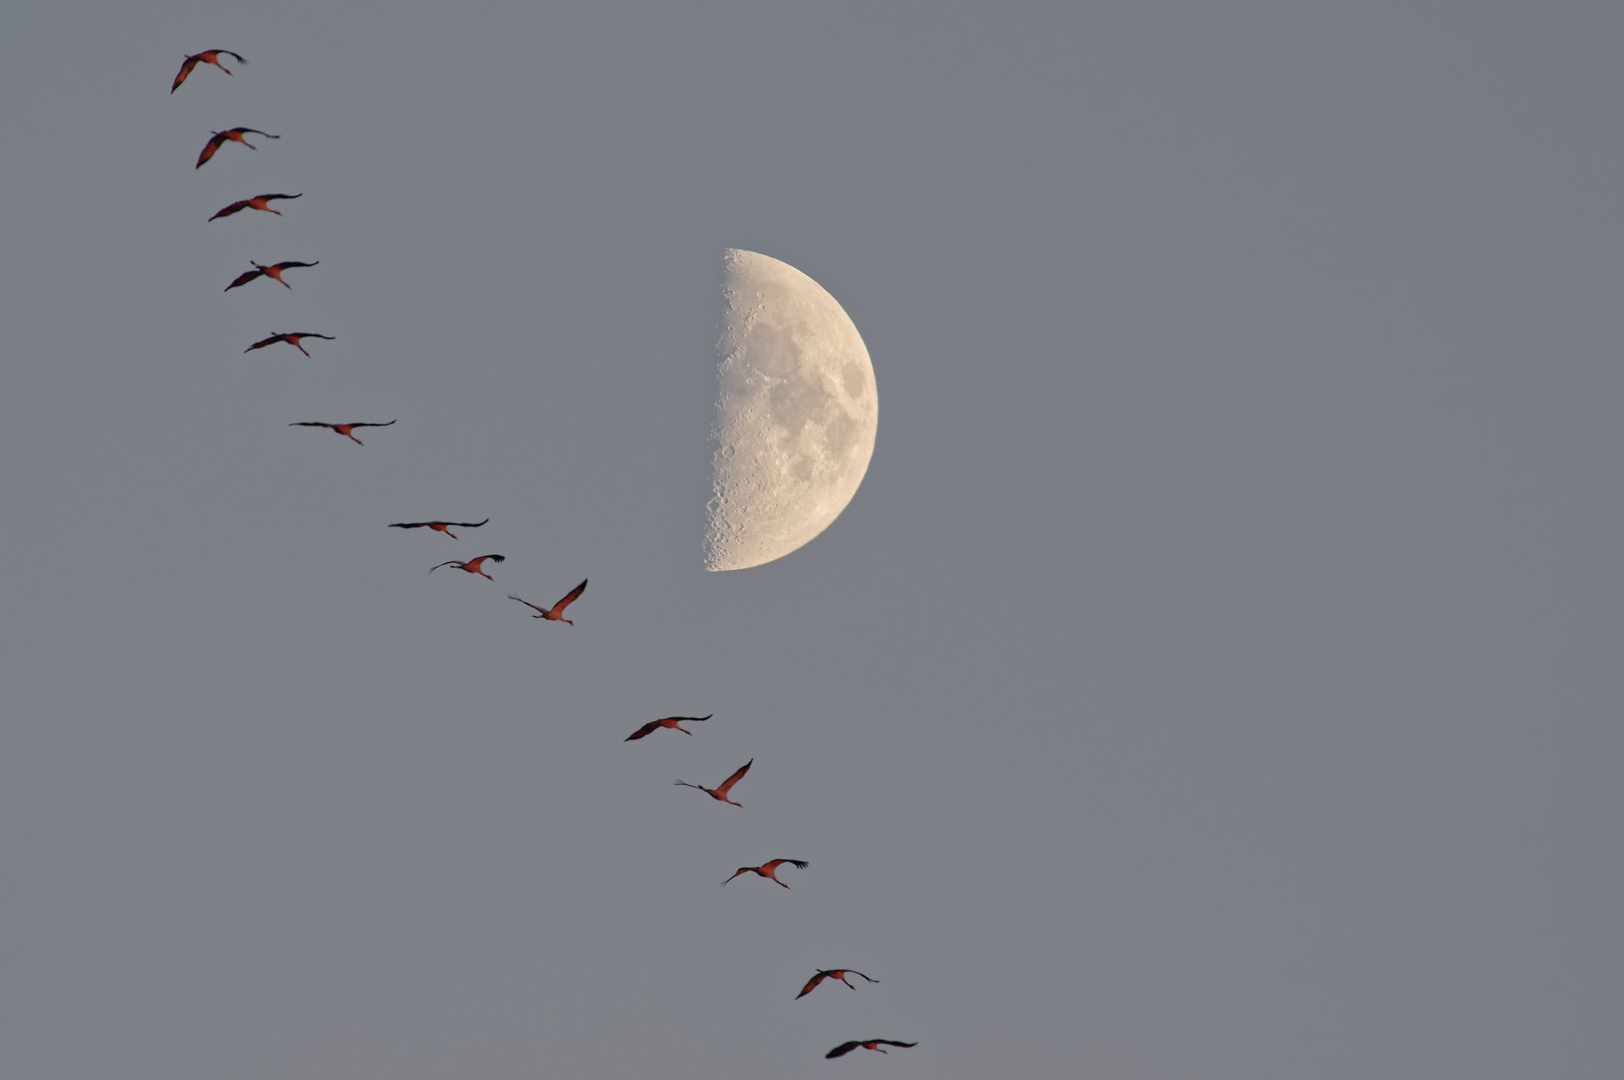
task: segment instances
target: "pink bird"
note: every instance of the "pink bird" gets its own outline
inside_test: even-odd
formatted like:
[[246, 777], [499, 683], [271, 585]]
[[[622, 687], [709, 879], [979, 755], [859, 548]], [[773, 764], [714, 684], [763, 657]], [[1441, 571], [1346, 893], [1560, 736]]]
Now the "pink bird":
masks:
[[836, 1047], [826, 1054], [826, 1058], [831, 1059], [839, 1057], [859, 1047], [886, 1053], [881, 1044], [898, 1047], [910, 1047], [917, 1046], [918, 1042], [901, 1042], [884, 1039], [870, 1039], [848, 1042]]
[[715, 714], [710, 714], [705, 717], [668, 717], [649, 722], [628, 737], [623, 741], [632, 741], [640, 739], [663, 727], [683, 732], [692, 735], [691, 731], [680, 727], [679, 722], [685, 721], [692, 722], [701, 722], [709, 719]]
[[268, 266], [249, 260], [256, 269], [242, 274], [222, 291], [227, 291], [244, 285], [262, 276], [268, 277], [291, 289], [291, 285], [282, 278], [282, 271], [291, 268], [319, 266], [319, 261], [314, 263], [306, 263], [294, 261], [285, 261]]
[[728, 798], [727, 793], [749, 770], [753, 762], [753, 759], [740, 768], [725, 781], [715, 789], [705, 788], [703, 786], [676, 780], [675, 785], [692, 787], [703, 791], [714, 799], [737, 806], [743, 805]]
[[469, 573], [484, 576], [489, 580], [495, 581], [491, 576], [480, 569], [481, 565], [485, 560], [490, 559], [499, 563], [505, 561], [505, 557], [499, 554], [481, 555], [466, 562], [449, 560], [430, 569], [430, 573], [444, 566], [452, 566], [463, 570]]
[[247, 133], [259, 134], [268, 138], [277, 139], [281, 137], [255, 129], [239, 127], [214, 133], [201, 152], [194, 168], [199, 168], [213, 157], [219, 148], [227, 141], [237, 141], [252, 150], [257, 150], [256, 146], [247, 142], [243, 135]]
[[233, 56], [239, 64], [246, 65], [248, 61], [238, 54], [224, 49], [212, 49], [186, 57], [172, 85], [171, 94], [185, 81], [200, 61], [221, 68], [228, 76], [234, 74], [219, 61], [220, 54]]
[[251, 345], [244, 352], [248, 352], [265, 347], [278, 342], [285, 342], [294, 346], [307, 356], [311, 356], [300, 343], [303, 338], [310, 337], [320, 338], [326, 340], [336, 340], [336, 337], [307, 332], [281, 333], [274, 334]]
[[281, 217], [281, 211], [272, 209], [267, 205], [269, 200], [286, 200], [301, 197], [302, 193], [290, 195], [273, 193], [260, 195], [247, 199], [235, 202], [223, 208], [211, 217], [209, 221], [235, 214], [245, 209], [252, 209], [269, 212]]
[[517, 601], [541, 613], [531, 617], [541, 619], [564, 622], [574, 626], [573, 621], [562, 617], [564, 610], [582, 594], [587, 584], [587, 580], [584, 581], [560, 600], [550, 609], [544, 608], [526, 601], [514, 594], [508, 594], [509, 598]]
[[728, 879], [721, 883], [724, 886], [739, 875], [750, 872], [771, 880], [787, 889], [788, 885], [777, 879], [774, 872], [778, 866], [786, 863], [803, 869], [809, 866], [809, 862], [791, 859], [775, 859], [757, 867], [741, 867]]
[[378, 423], [356, 422], [338, 424], [319, 422], [292, 422], [287, 426], [307, 426], [328, 428], [354, 441], [359, 445], [365, 445], [352, 434], [353, 429], [359, 427], [379, 427], [390, 426], [398, 421], [392, 420], [386, 423]]
[[459, 539], [455, 533], [450, 532], [451, 526], [470, 528], [480, 527], [488, 523], [490, 519], [488, 518], [478, 523], [463, 522], [433, 521], [410, 523], [394, 523], [387, 527], [397, 527], [406, 530], [424, 527], [428, 527], [433, 531], [439, 531], [449, 536], [453, 539]]
[[862, 973], [849, 969], [831, 969], [818, 971], [801, 990], [796, 999], [806, 996], [826, 978], [834, 978], [851, 988], [856, 988], [844, 977], [849, 974], [855, 974], [876, 985], [880, 981], [869, 977]]

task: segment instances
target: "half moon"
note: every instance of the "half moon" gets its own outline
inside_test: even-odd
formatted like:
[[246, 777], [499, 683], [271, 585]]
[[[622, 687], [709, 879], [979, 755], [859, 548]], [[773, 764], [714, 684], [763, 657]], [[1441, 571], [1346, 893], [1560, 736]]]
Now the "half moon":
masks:
[[869, 466], [877, 431], [877, 392], [872, 362], [856, 327], [834, 298], [811, 278], [784, 262], [753, 252], [729, 249], [724, 252], [723, 327], [719, 341], [718, 392], [713, 429], [712, 491], [704, 547], [706, 569], [716, 571], [746, 568], [773, 561], [803, 546], [831, 524], [853, 498]]

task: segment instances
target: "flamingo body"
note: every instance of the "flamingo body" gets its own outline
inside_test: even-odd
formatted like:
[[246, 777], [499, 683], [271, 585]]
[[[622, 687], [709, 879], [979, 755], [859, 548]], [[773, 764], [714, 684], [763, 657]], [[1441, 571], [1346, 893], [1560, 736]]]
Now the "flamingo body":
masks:
[[431, 568], [430, 573], [444, 566], [452, 566], [469, 573], [484, 576], [489, 580], [495, 581], [490, 575], [485, 573], [480, 567], [485, 560], [490, 559], [499, 563], [505, 561], [505, 557], [499, 554], [481, 555], [466, 562], [450, 560]]
[[723, 886], [742, 874], [749, 872], [771, 880], [787, 889], [788, 885], [776, 878], [775, 873], [777, 867], [786, 863], [802, 869], [809, 867], [809, 862], [800, 860], [788, 859], [775, 859], [756, 867], [741, 867], [731, 876], [722, 883]]
[[899, 1047], [910, 1047], [917, 1046], [918, 1042], [902, 1042], [884, 1039], [869, 1039], [848, 1042], [836, 1047], [826, 1054], [826, 1058], [831, 1059], [839, 1057], [859, 1047], [886, 1053], [881, 1044]]
[[217, 58], [222, 54], [232, 56], [239, 64], [246, 65], [248, 60], [238, 54], [224, 49], [214, 49], [187, 56], [173, 82], [170, 93], [173, 94], [188, 77], [199, 62], [211, 64], [219, 68], [228, 75], [233, 75], [232, 71], [224, 66]]
[[280, 136], [270, 134], [257, 129], [240, 127], [223, 131], [215, 132], [200, 153], [194, 168], [199, 168], [213, 157], [220, 147], [227, 141], [237, 141], [252, 150], [257, 150], [256, 146], [246, 141], [244, 135], [248, 133], [258, 134], [268, 138], [279, 139]]
[[733, 805], [742, 807], [742, 804], [728, 798], [728, 792], [749, 770], [754, 762], [752, 758], [746, 765], [737, 770], [729, 778], [716, 788], [712, 789], [682, 781], [676, 781], [675, 785], [693, 787], [705, 792], [714, 799]]
[[285, 342], [294, 346], [307, 356], [311, 356], [300, 343], [303, 338], [310, 337], [320, 338], [326, 340], [336, 340], [336, 337], [307, 332], [298, 332], [294, 333], [276, 333], [249, 346], [244, 352], [248, 352], [268, 346], [277, 342]]
[[365, 445], [352, 434], [353, 429], [359, 427], [379, 427], [390, 426], [398, 421], [392, 420], [386, 423], [378, 423], [356, 422], [341, 424], [336, 424], [320, 422], [293, 422], [288, 426], [307, 426], [328, 428], [350, 439], [360, 445]]
[[701, 722], [709, 719], [715, 714], [709, 714], [705, 717], [669, 717], [649, 722], [628, 737], [623, 741], [632, 741], [640, 739], [663, 727], [683, 732], [692, 736], [692, 732], [679, 726], [679, 722], [685, 721], [692, 722]]
[[251, 265], [256, 266], [255, 270], [244, 272], [222, 291], [228, 291], [246, 284], [261, 276], [272, 278], [291, 290], [291, 285], [280, 276], [285, 269], [300, 267], [311, 267], [319, 265], [319, 261], [314, 263], [306, 263], [294, 261], [285, 261], [269, 266], [251, 261]]
[[830, 969], [818, 971], [808, 982], [796, 996], [797, 1000], [813, 991], [825, 978], [833, 978], [853, 989], [857, 989], [844, 977], [849, 974], [857, 975], [872, 983], [878, 984], [879, 980], [871, 978], [860, 972], [850, 969]]
[[405, 530], [427, 527], [434, 531], [442, 532], [454, 539], [458, 539], [457, 535], [450, 532], [448, 528], [452, 526], [470, 528], [479, 527], [488, 523], [490, 519], [488, 518], [478, 523], [435, 521], [408, 523], [394, 523], [387, 527], [396, 527]]
[[272, 209], [267, 205], [270, 200], [283, 200], [301, 197], [302, 193], [290, 195], [273, 193], [260, 195], [247, 199], [237, 201], [223, 208], [211, 217], [209, 221], [235, 214], [245, 209], [252, 209], [269, 212], [276, 215], [281, 216], [281, 211]]
[[520, 602], [540, 613], [531, 617], [553, 621], [560, 621], [573, 625], [573, 621], [563, 617], [564, 610], [582, 594], [588, 582], [584, 580], [578, 586], [561, 599], [550, 609], [541, 607], [526, 601], [514, 594], [508, 594], [509, 598]]

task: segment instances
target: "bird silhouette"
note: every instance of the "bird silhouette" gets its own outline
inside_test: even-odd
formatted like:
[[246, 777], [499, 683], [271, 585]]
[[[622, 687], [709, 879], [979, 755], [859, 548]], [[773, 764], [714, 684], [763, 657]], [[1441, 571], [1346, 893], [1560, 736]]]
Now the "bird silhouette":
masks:
[[458, 539], [457, 535], [450, 532], [448, 528], [452, 526], [468, 528], [480, 527], [488, 523], [490, 519], [488, 518], [478, 523], [460, 522], [434, 521], [407, 523], [394, 523], [387, 527], [396, 527], [405, 530], [427, 527], [434, 531], [442, 532], [454, 539]]
[[563, 611], [582, 594], [587, 584], [587, 580], [584, 581], [561, 599], [550, 609], [544, 608], [526, 601], [514, 594], [508, 594], [509, 598], [520, 602], [540, 613], [532, 618], [560, 621], [574, 625], [572, 620], [563, 618]]
[[320, 338], [326, 340], [336, 340], [336, 337], [318, 334], [311, 332], [297, 332], [295, 333], [277, 333], [253, 344], [243, 351], [246, 353], [279, 342], [286, 342], [294, 346], [307, 356], [311, 356], [300, 343], [303, 338], [310, 337]]
[[255, 270], [244, 272], [222, 291], [227, 291], [244, 285], [262, 276], [271, 278], [291, 289], [291, 285], [281, 278], [282, 270], [299, 267], [311, 267], [319, 265], [319, 261], [314, 263], [306, 263], [294, 261], [286, 261], [268, 266], [251, 261], [251, 265], [256, 266]]
[[267, 205], [269, 200], [280, 200], [295, 199], [301, 197], [303, 193], [291, 194], [261, 194], [248, 199], [235, 202], [223, 208], [211, 217], [209, 221], [235, 214], [245, 209], [252, 209], [269, 212], [276, 215], [281, 216], [281, 211], [272, 209]]
[[689, 786], [705, 792], [714, 799], [737, 806], [743, 805], [728, 798], [727, 793], [749, 770], [754, 762], [752, 758], [746, 765], [740, 768], [725, 781], [715, 789], [705, 788], [701, 785], [693, 784], [679, 780], [674, 783], [679, 786]]
[[668, 717], [649, 722], [622, 741], [632, 741], [640, 739], [663, 727], [679, 731], [692, 735], [692, 732], [679, 726], [681, 721], [698, 722], [710, 719], [714, 714], [709, 714], [705, 717]]
[[739, 875], [749, 872], [771, 880], [786, 889], [790, 887], [775, 877], [775, 871], [778, 866], [787, 863], [801, 869], [808, 867], [810, 862], [791, 859], [774, 859], [758, 867], [741, 867], [731, 876], [720, 884], [724, 886]]
[[234, 73], [222, 64], [218, 58], [221, 54], [232, 56], [239, 64], [246, 65], [248, 61], [240, 55], [225, 49], [212, 49], [186, 57], [171, 87], [171, 95], [185, 81], [199, 62], [213, 64], [229, 76]]
[[813, 991], [825, 978], [833, 978], [853, 989], [856, 987], [844, 977], [849, 974], [857, 975], [872, 983], [878, 984], [879, 980], [869, 977], [862, 973], [849, 969], [831, 969], [819, 971], [810, 979], [796, 996], [797, 1000]]
[[243, 135], [247, 133], [259, 134], [268, 138], [277, 139], [281, 137], [255, 129], [239, 127], [214, 133], [201, 152], [194, 168], [199, 168], [213, 157], [219, 148], [228, 140], [241, 143], [252, 150], [257, 150], [256, 146], [247, 142]]
[[430, 573], [444, 566], [453, 566], [471, 574], [478, 574], [485, 577], [489, 580], [495, 581], [490, 575], [485, 573], [480, 567], [487, 558], [499, 563], [505, 561], [505, 557], [499, 554], [481, 555], [466, 562], [450, 560], [431, 568]]
[[917, 1046], [918, 1042], [902, 1042], [884, 1039], [869, 1039], [844, 1043], [828, 1052], [826, 1058], [831, 1059], [839, 1057], [859, 1047], [886, 1053], [881, 1044], [898, 1047], [910, 1047]]
[[365, 445], [351, 433], [353, 429], [359, 427], [379, 427], [390, 426], [398, 421], [392, 420], [386, 423], [378, 423], [356, 422], [337, 424], [318, 422], [292, 422], [287, 426], [307, 426], [328, 428], [354, 441], [359, 445]]

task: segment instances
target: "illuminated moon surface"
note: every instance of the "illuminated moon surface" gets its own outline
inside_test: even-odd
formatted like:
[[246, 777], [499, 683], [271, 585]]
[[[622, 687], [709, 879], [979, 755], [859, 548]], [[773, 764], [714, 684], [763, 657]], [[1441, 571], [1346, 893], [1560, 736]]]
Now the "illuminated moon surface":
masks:
[[704, 547], [706, 568], [713, 571], [747, 568], [773, 561], [803, 546], [832, 523], [854, 496], [869, 466], [877, 430], [877, 390], [869, 354], [851, 319], [827, 291], [793, 266], [761, 254], [728, 248], [724, 254], [724, 308], [713, 441], [712, 491]]

